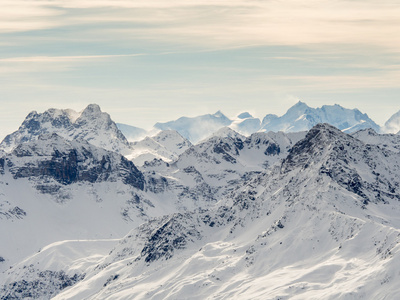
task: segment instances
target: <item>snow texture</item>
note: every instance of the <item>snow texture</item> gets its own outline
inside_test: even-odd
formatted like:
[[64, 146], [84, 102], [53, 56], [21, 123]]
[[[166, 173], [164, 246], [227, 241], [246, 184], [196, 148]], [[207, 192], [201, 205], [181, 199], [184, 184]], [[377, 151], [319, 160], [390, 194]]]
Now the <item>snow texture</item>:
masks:
[[[110, 117], [92, 105], [85, 114], [67, 110], [50, 110], [42, 114], [32, 113], [17, 132], [5, 138], [0, 158], [0, 299], [7, 299], [261, 299], [396, 299], [400, 292], [400, 155], [400, 140], [397, 134], [378, 134], [379, 129], [357, 110], [345, 110], [338, 106], [324, 106], [320, 109], [311, 109], [303, 103], [298, 104], [281, 117], [268, 115], [261, 121], [244, 112], [231, 122], [221, 112], [197, 118], [183, 118], [164, 126], [171, 127], [143, 140], [129, 144], [118, 138], [111, 149], [104, 149], [101, 139], [115, 126], [93, 128], [83, 122], [92, 118], [101, 124]], [[243, 128], [251, 128], [253, 122], [259, 122], [260, 126], [299, 132], [242, 132]], [[210, 122], [216, 126], [195, 129], [194, 122]], [[187, 130], [185, 138], [177, 132], [186, 126]], [[193, 144], [187, 140], [194, 137], [200, 142]], [[349, 134], [355, 128], [363, 129]]]

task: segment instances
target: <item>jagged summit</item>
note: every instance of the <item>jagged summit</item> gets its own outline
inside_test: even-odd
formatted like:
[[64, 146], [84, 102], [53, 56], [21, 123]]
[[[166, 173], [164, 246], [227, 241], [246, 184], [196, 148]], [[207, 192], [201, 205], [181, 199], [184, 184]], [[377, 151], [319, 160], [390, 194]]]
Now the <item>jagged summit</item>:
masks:
[[[227, 126], [196, 145], [191, 145], [171, 163], [163, 163], [159, 158], [142, 167], [135, 186], [120, 184], [135, 169], [129, 170], [130, 163], [120, 155], [94, 146], [86, 141], [68, 140], [52, 132], [41, 134], [33, 141], [22, 143], [11, 152], [0, 157], [0, 223], [0, 235], [4, 242], [0, 244], [5, 261], [13, 256], [13, 249], [6, 244], [21, 236], [25, 237], [17, 246], [30, 244], [29, 236], [40, 237], [53, 229], [60, 241], [46, 247], [29, 247], [31, 255], [0, 274], [0, 297], [19, 298], [31, 294], [38, 298], [46, 298], [50, 292], [55, 299], [107, 299], [112, 298], [175, 299], [242, 298], [255, 299], [299, 297], [303, 299], [320, 298], [345, 299], [368, 295], [375, 299], [394, 298], [399, 294], [400, 223], [399, 218], [400, 157], [393, 146], [389, 149], [382, 146], [396, 142], [395, 135], [381, 135], [369, 128], [350, 135], [325, 122], [313, 126], [307, 133], [257, 132], [246, 138]], [[187, 141], [175, 131], [166, 130], [141, 141], [166, 150], [165, 143]], [[114, 234], [114, 226], [122, 218], [122, 222], [135, 222], [132, 230], [122, 238], [121, 229]], [[35, 218], [44, 224], [40, 227], [31, 226]], [[40, 191], [40, 195], [27, 188], [32, 184]], [[99, 232], [109, 230], [106, 242]], [[88, 230], [86, 239], [81, 229]]]
[[219, 110], [217, 112], [212, 115], [212, 116], [220, 118], [228, 118], [221, 112], [223, 111]]
[[297, 112], [301, 111], [303, 112], [308, 109], [310, 108], [306, 103], [299, 100], [299, 101], [290, 108], [289, 108], [288, 112], [297, 111]]
[[99, 114], [102, 113], [100, 106], [97, 104], [89, 104], [81, 113], [81, 115], [95, 114]]
[[214, 133], [210, 138], [214, 137], [221, 138], [219, 137], [226, 138], [224, 137], [236, 138], [240, 138], [244, 139], [244, 136], [240, 134], [234, 130], [229, 127], [223, 127]]
[[42, 113], [30, 112], [24, 121], [17, 131], [7, 136], [2, 142], [0, 146], [7, 151], [11, 151], [16, 146], [21, 143], [36, 140], [38, 136], [46, 133], [50, 133], [54, 132], [67, 139], [84, 139], [95, 145], [112, 151], [125, 152], [129, 145], [127, 140], [111, 119], [109, 114], [101, 111], [100, 107], [96, 104], [89, 104], [82, 112], [78, 113], [70, 109], [49, 109]]
[[294, 168], [299, 167], [307, 168], [311, 164], [318, 162], [324, 154], [331, 150], [331, 146], [336, 143], [337, 140], [341, 138], [347, 139], [352, 138], [335, 127], [325, 123], [315, 125], [306, 135], [305, 138], [294, 145], [289, 154], [282, 164], [284, 172], [286, 172]]
[[[37, 176], [41, 181], [47, 177], [53, 179], [57, 182], [63, 184], [69, 184], [80, 181], [97, 182], [101, 181], [122, 179], [127, 184], [129, 184], [139, 189], [143, 189], [144, 185], [144, 180], [142, 174], [131, 161], [129, 161], [119, 154], [94, 146], [84, 140], [75, 139], [71, 141], [64, 138], [53, 132], [39, 135], [37, 139], [29, 142], [19, 144], [7, 157], [10, 166], [9, 170], [16, 179], [29, 177], [31, 180]], [[50, 188], [55, 185], [50, 182]], [[44, 184], [40, 184], [40, 188], [43, 188]], [[50, 180], [44, 180], [46, 183]]]
[[320, 108], [312, 108], [300, 101], [290, 108], [283, 116], [279, 117], [272, 115], [268, 115], [263, 119], [261, 130], [266, 131], [276, 131], [292, 132], [309, 130], [318, 123], [328, 123], [346, 132], [354, 132], [361, 129], [368, 128], [372, 128], [377, 131], [380, 131], [380, 127], [372, 120], [366, 114], [362, 114], [358, 109], [347, 109], [337, 104], [333, 105], [325, 105]]

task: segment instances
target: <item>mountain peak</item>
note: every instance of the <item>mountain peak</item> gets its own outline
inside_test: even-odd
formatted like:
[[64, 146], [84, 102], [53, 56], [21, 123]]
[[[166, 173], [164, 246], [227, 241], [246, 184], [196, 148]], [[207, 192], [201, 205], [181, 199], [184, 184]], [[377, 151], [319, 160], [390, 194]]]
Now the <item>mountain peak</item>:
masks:
[[309, 107], [306, 103], [299, 100], [296, 104], [291, 107], [293, 108], [309, 108]]
[[285, 115], [287, 116], [291, 116], [295, 115], [297, 116], [301, 114], [305, 113], [306, 110], [311, 108], [305, 103], [300, 101], [299, 100], [296, 104], [289, 108]]
[[224, 127], [220, 129], [211, 136], [216, 137], [226, 137], [235, 138], [239, 137], [243, 138], [243, 136], [234, 130], [228, 127]]
[[253, 117], [250, 113], [246, 112], [244, 112], [242, 113], [237, 116], [237, 118], [242, 119], [253, 118]]
[[90, 104], [82, 111], [81, 115], [88, 114], [98, 114], [102, 113], [100, 106], [96, 104]]
[[282, 164], [284, 172], [289, 171], [299, 166], [306, 168], [309, 164], [310, 160], [314, 162], [320, 161], [318, 157], [322, 157], [325, 152], [329, 151], [331, 145], [333, 144], [341, 138], [349, 138], [355, 140], [354, 138], [344, 133], [332, 125], [325, 123], [320, 123], [311, 128], [303, 140], [300, 141], [294, 145], [289, 154]]
[[399, 111], [394, 114], [385, 122], [384, 127], [384, 132], [389, 133], [394, 133], [399, 132], [400, 128], [400, 111]]
[[222, 110], [218, 110], [215, 114], [212, 115], [215, 117], [227, 117], [220, 111]]
[[70, 109], [59, 109], [51, 108], [42, 113], [32, 112], [28, 115], [18, 130], [5, 138], [0, 146], [7, 151], [11, 151], [18, 144], [36, 140], [40, 135], [54, 132], [64, 138], [71, 140], [79, 138], [87, 141], [97, 146], [113, 151], [124, 151], [129, 147], [128, 142], [112, 120], [109, 114], [101, 111], [99, 105], [95, 104], [89, 104], [80, 114]]

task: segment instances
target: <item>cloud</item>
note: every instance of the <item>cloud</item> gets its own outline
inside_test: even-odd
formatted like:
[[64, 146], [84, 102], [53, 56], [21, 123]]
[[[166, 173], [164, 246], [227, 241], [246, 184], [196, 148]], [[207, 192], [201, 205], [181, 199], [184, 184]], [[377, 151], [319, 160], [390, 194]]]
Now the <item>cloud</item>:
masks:
[[96, 60], [114, 58], [132, 57], [146, 55], [144, 54], [117, 54], [113, 55], [90, 55], [68, 56], [42, 56], [20, 57], [0, 58], [0, 62], [6, 63], [30, 62], [48, 63], [55, 62], [71, 62], [85, 60]]
[[[0, 13], [0, 31], [26, 31], [74, 25], [89, 29], [105, 38], [111, 33], [130, 40], [140, 39], [170, 42], [185, 45], [194, 45], [206, 47], [225, 47], [256, 44], [269, 45], [300, 45], [310, 47], [315, 44], [356, 44], [371, 45], [400, 50], [400, 41], [398, 35], [400, 8], [396, 0], [390, 1], [350, 1], [346, 0], [330, 1], [325, 0], [252, 1], [211, 1], [207, 0], [193, 1], [182, 0], [162, 1], [56, 1], [6, 1]], [[96, 29], [93, 25], [102, 27]], [[78, 29], [75, 33], [80, 34]]]

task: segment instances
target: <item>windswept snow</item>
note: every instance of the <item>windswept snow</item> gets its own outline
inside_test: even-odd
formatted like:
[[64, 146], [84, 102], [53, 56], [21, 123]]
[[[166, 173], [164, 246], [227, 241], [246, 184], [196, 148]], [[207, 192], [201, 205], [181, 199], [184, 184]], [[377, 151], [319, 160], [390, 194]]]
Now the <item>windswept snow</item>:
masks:
[[[183, 118], [159, 125], [164, 130], [129, 144], [109, 116], [93, 104], [80, 113], [69, 110], [49, 110], [42, 114], [32, 112], [17, 131], [4, 139], [0, 154], [0, 299], [36, 298], [41, 299], [338, 299], [395, 299], [400, 293], [400, 159], [400, 138], [394, 134], [379, 134], [374, 122], [357, 110], [348, 110], [336, 105], [314, 109], [300, 102], [281, 117], [268, 114], [262, 121], [245, 112], [232, 121], [220, 112], [195, 118]], [[267, 131], [255, 130], [257, 123]], [[193, 145], [187, 138], [199, 141]], [[345, 132], [360, 129], [350, 135]]]

